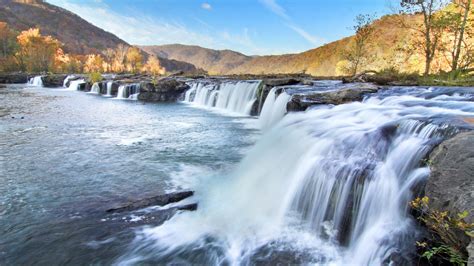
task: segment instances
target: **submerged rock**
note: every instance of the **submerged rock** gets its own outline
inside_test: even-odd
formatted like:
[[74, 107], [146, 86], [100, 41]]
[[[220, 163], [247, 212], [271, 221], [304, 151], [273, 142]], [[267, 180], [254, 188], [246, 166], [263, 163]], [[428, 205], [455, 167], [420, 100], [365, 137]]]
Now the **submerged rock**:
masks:
[[[465, 219], [467, 223], [474, 223], [474, 131], [470, 131], [461, 133], [450, 139], [443, 142], [430, 154], [431, 170], [431, 175], [427, 182], [425, 190], [426, 196], [430, 197], [430, 204], [433, 209], [447, 211], [454, 217], [459, 213], [465, 211], [469, 211], [469, 216]], [[457, 235], [458, 239], [469, 252], [469, 265], [474, 265], [474, 255], [473, 251], [474, 242], [466, 235], [462, 233]], [[470, 245], [471, 249], [467, 249], [468, 245]]]
[[174, 102], [178, 100], [181, 96], [189, 87], [185, 82], [179, 81], [175, 79], [164, 79], [155, 83], [149, 82], [142, 82], [139, 96], [138, 95], [138, 100], [150, 102]]
[[[132, 202], [127, 203], [127, 204], [109, 209], [105, 212], [118, 212], [131, 211], [140, 209], [152, 206], [163, 206], [167, 205], [171, 203], [176, 203], [190, 197], [194, 195], [194, 191], [186, 191], [182, 192], [178, 192], [167, 194], [161, 195]], [[189, 204], [185, 205], [176, 207], [176, 209], [181, 210], [197, 210], [197, 204]]]
[[366, 83], [359, 83], [357, 84], [350, 84], [337, 90], [331, 91], [317, 92], [302, 94], [295, 94], [290, 101], [287, 106], [287, 111], [305, 111], [309, 106], [322, 104], [324, 105], [328, 104], [337, 105], [351, 102], [362, 101], [365, 95], [379, 91], [379, 87], [372, 84]]

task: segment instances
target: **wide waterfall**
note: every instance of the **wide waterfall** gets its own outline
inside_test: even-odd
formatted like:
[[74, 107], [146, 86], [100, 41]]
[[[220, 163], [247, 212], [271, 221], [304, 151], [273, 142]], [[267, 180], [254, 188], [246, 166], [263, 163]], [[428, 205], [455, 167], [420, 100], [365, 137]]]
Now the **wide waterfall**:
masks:
[[36, 76], [34, 77], [29, 79], [28, 81], [28, 85], [42, 87], [43, 85], [43, 83], [42, 76]]
[[79, 80], [74, 80], [69, 82], [68, 90], [80, 90], [80, 86], [86, 83], [84, 79], [77, 79]]
[[186, 92], [184, 101], [200, 106], [222, 110], [232, 113], [242, 115], [250, 115], [254, 104], [257, 98], [257, 92], [260, 82], [258, 81], [224, 81], [216, 83], [205, 81], [191, 82], [191, 88]]
[[276, 87], [271, 89], [266, 99], [259, 117], [260, 126], [263, 130], [267, 129], [271, 127], [281, 120], [287, 112], [287, 103], [292, 97], [284, 91], [277, 95], [277, 90], [283, 90], [280, 88]]
[[[474, 116], [474, 103], [463, 100], [468, 96], [458, 95], [433, 95], [432, 89], [423, 89], [420, 93], [409, 95], [380, 93], [360, 102], [288, 114], [265, 133], [257, 144], [229, 176], [212, 178], [196, 189], [199, 206], [198, 211], [178, 214], [160, 226], [139, 229], [128, 253], [119, 259], [118, 263], [135, 264], [144, 261], [177, 264], [186, 263], [187, 259], [197, 264], [218, 264], [241, 265], [286, 261], [290, 264], [361, 265], [380, 265], [409, 258], [415, 249], [416, 229], [407, 207], [417, 188], [429, 175], [429, 167], [420, 163], [437, 142], [458, 130], [447, 122]], [[216, 89], [208, 85], [193, 85], [193, 102], [203, 90], [210, 97]], [[284, 97], [280, 102], [273, 91], [264, 115], [270, 118], [270, 105], [283, 105]], [[281, 108], [276, 108], [275, 117], [281, 117]]]
[[118, 89], [118, 93], [116, 99], [127, 99], [136, 100], [138, 95], [140, 92], [140, 84], [138, 83], [135, 83], [131, 84], [126, 84], [120, 85]]

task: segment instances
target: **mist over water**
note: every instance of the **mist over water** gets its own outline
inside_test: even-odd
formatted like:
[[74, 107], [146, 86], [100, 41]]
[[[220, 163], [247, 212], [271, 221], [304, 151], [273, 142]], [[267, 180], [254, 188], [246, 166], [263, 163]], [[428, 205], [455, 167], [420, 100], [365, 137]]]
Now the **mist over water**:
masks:
[[[274, 263], [278, 262], [299, 263], [373, 265], [388, 263], [396, 256], [408, 263], [413, 251], [417, 233], [413, 219], [407, 213], [407, 205], [417, 187], [429, 176], [429, 168], [420, 162], [438, 141], [457, 132], [450, 122], [474, 115], [474, 104], [466, 100], [473, 96], [460, 94], [444, 95], [431, 89], [424, 89], [409, 95], [400, 96], [383, 93], [369, 97], [363, 103], [351, 103], [328, 108], [288, 114], [264, 135], [227, 177], [206, 183], [198, 188], [199, 208], [197, 212], [180, 214], [160, 226], [139, 229], [128, 253], [118, 260], [117, 264], [131, 264], [146, 261], [177, 263], [181, 261], [206, 264], [226, 264], [237, 265], [261, 262]], [[271, 91], [269, 109], [284, 95], [277, 98]]]

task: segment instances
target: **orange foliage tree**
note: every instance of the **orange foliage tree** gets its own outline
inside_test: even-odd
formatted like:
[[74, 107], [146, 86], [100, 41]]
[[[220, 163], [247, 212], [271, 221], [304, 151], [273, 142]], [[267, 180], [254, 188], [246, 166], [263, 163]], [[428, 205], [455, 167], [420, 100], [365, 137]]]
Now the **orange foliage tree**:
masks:
[[0, 21], [0, 71], [16, 70], [17, 66], [13, 55], [14, 55], [17, 48], [16, 40], [16, 36], [15, 32], [10, 29], [6, 23]]
[[59, 41], [50, 36], [41, 36], [39, 28], [33, 28], [22, 32], [17, 37], [17, 41], [19, 48], [15, 56], [21, 69], [31, 72], [35, 72], [54, 71], [57, 65], [55, 65], [56, 61], [55, 58], [57, 54], [61, 54], [61, 45]]
[[161, 75], [165, 74], [166, 71], [165, 68], [160, 65], [160, 63], [159, 59], [155, 56], [149, 56], [149, 57], [145, 65], [143, 66], [142, 71], [153, 75]]

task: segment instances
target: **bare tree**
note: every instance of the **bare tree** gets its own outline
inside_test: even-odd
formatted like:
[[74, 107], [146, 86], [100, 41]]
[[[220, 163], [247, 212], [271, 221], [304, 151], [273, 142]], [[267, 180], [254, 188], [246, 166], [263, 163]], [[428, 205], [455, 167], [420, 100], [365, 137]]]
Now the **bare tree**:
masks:
[[454, 1], [461, 13], [455, 13], [452, 17], [451, 23], [454, 34], [454, 39], [455, 45], [453, 46], [452, 53], [453, 58], [451, 66], [453, 72], [459, 68], [460, 59], [463, 48], [463, 44], [465, 41], [465, 34], [467, 30], [468, 23], [469, 17], [470, 11], [471, 13], [472, 0], [458, 0]]
[[423, 17], [423, 25], [412, 25], [404, 23], [402, 25], [407, 28], [412, 29], [418, 32], [422, 35], [422, 42], [415, 42], [415, 46], [421, 47], [423, 51], [425, 59], [425, 63], [424, 76], [429, 75], [431, 69], [431, 65], [438, 49], [442, 33], [442, 28], [441, 21], [435, 13], [447, 4], [447, 0], [401, 0], [402, 12], [406, 14], [415, 14], [420, 13]]
[[358, 15], [355, 20], [355, 26], [352, 26], [356, 33], [353, 45], [349, 49], [344, 52], [343, 58], [349, 63], [346, 67], [346, 71], [353, 76], [357, 74], [361, 67], [369, 61], [370, 56], [368, 53], [367, 45], [370, 37], [371, 37], [375, 29], [370, 25], [373, 21], [373, 15]]

